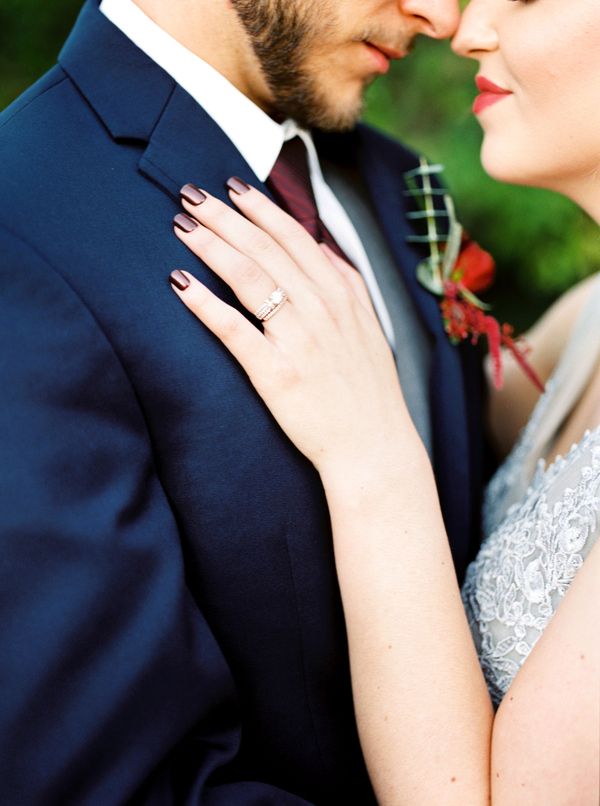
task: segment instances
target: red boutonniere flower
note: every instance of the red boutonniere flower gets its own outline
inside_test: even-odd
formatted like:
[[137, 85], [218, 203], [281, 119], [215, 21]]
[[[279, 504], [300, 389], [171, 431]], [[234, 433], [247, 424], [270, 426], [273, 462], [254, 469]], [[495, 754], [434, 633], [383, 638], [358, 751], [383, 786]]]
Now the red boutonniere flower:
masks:
[[495, 262], [490, 253], [484, 250], [475, 242], [463, 236], [463, 246], [457, 260], [451, 280], [461, 284], [472, 292], [477, 293], [487, 290], [493, 281], [495, 273]]
[[[432, 185], [431, 176], [444, 170], [441, 165], [429, 165], [424, 159], [418, 168], [405, 174], [409, 194], [417, 201], [419, 210], [408, 214], [411, 219], [424, 222], [427, 228], [427, 234], [409, 236], [408, 241], [429, 245], [430, 254], [417, 267], [418, 279], [428, 290], [441, 298], [440, 306], [446, 332], [454, 345], [466, 340], [476, 345], [481, 337], [487, 338], [493, 368], [493, 377], [496, 388], [501, 388], [503, 383], [502, 348], [510, 352], [533, 383], [543, 392], [544, 385], [526, 359], [529, 349], [522, 338], [515, 337], [513, 327], [507, 323], [501, 324], [489, 312], [489, 307], [475, 295], [487, 289], [494, 279], [495, 264], [491, 255], [466, 236], [456, 217], [452, 200], [445, 190]], [[448, 232], [444, 235], [437, 226], [440, 219], [449, 221]], [[444, 209], [435, 208], [434, 196], [443, 196]]]

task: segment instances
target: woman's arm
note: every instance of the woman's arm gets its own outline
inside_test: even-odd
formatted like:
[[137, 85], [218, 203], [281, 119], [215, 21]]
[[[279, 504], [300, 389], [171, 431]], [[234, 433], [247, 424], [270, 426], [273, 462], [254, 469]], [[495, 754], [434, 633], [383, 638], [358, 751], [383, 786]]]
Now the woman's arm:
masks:
[[492, 763], [493, 806], [532, 806], [530, 804], [596, 806], [600, 801], [600, 643], [598, 636], [600, 617], [600, 542], [597, 542], [577, 574], [551, 621], [519, 672], [498, 710], [494, 724]]
[[492, 713], [459, 596], [427, 457], [406, 455], [406, 464], [383, 485], [375, 467], [367, 477], [334, 469], [323, 475], [332, 517], [336, 559], [347, 622], [355, 701], [361, 740], [375, 789], [382, 804], [486, 804], [491, 791], [494, 806], [573, 804], [594, 806], [598, 802], [600, 651], [596, 628], [600, 620], [600, 544], [591, 552], [546, 631], [519, 672], [492, 725]]
[[[545, 803], [570, 802], [584, 803], [595, 779], [594, 748], [588, 737], [596, 722], [594, 678], [600, 665], [590, 626], [598, 607], [593, 579], [597, 558], [578, 576], [561, 607], [563, 629], [548, 630], [515, 681], [516, 696], [494, 716], [460, 598], [429, 461], [405, 407], [392, 358], [356, 273], [328, 260], [300, 226], [254, 190], [231, 198], [262, 231], [211, 197], [198, 208], [185, 205], [201, 224], [191, 233], [177, 235], [225, 280], [250, 312], [277, 286], [284, 286], [291, 300], [264, 326], [264, 334], [190, 276], [187, 289], [175, 289], [183, 301], [235, 355], [285, 431], [320, 471], [330, 508], [337, 566], [347, 622], [357, 717], [364, 751], [379, 800], [385, 804], [487, 804], [494, 786], [495, 804], [515, 804], [515, 787], [528, 786], [550, 769], [559, 778]], [[568, 732], [554, 727], [568, 712], [576, 714], [585, 750], [574, 755]], [[569, 701], [554, 676], [563, 663], [569, 669], [577, 690], [569, 683]], [[548, 746], [560, 740], [565, 751], [558, 759]], [[545, 645], [551, 662], [536, 661]], [[522, 781], [525, 766], [534, 772]], [[546, 697], [530, 695], [548, 689]], [[573, 646], [585, 659], [573, 655]]]
[[385, 470], [376, 464], [358, 463], [350, 469], [327, 467], [322, 476], [331, 513], [336, 560], [348, 630], [354, 698], [362, 746], [378, 799], [381, 804], [488, 804], [490, 787], [489, 770], [493, 712], [459, 594], [429, 461], [417, 439], [396, 441], [397, 466]]

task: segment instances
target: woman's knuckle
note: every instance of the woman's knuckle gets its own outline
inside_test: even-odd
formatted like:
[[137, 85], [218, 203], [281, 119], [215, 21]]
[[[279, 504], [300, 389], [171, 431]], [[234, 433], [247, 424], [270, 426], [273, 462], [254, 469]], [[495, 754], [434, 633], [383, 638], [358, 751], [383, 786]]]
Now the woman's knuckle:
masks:
[[289, 391], [297, 385], [299, 381], [299, 375], [297, 369], [289, 363], [285, 362], [281, 362], [277, 372], [277, 385], [281, 391]]
[[313, 298], [312, 303], [314, 314], [318, 319], [331, 318], [334, 313], [336, 300], [334, 299], [332, 295], [325, 297], [320, 294], [316, 294]]
[[232, 212], [225, 204], [212, 204], [209, 211], [210, 213], [210, 217], [211, 225], [218, 227], [226, 223], [229, 218], [232, 214]]
[[349, 266], [345, 266], [345, 269], [349, 278], [351, 278], [354, 283], [365, 290], [367, 290], [367, 285], [363, 276], [356, 270]]
[[239, 321], [232, 311], [222, 311], [219, 317], [218, 324], [218, 331], [220, 335], [224, 340], [229, 341], [235, 337], [239, 331]]
[[277, 207], [274, 202], [262, 194], [256, 194], [253, 199], [254, 212], [259, 214], [262, 217], [267, 216], [273, 213], [273, 209]]
[[259, 230], [257, 230], [250, 235], [248, 239], [248, 244], [250, 252], [257, 255], [264, 255], [272, 251], [273, 247], [273, 242], [271, 238], [263, 232]]
[[193, 240], [197, 248], [207, 250], [214, 246], [216, 238], [212, 232], [205, 227], [197, 227], [193, 234]]
[[278, 227], [278, 233], [280, 237], [286, 240], [290, 239], [296, 241], [298, 240], [305, 241], [308, 233], [306, 229], [298, 222], [290, 216], [285, 213]]
[[245, 283], [253, 284], [259, 281], [262, 277], [262, 272], [259, 266], [252, 260], [241, 260], [237, 268], [237, 273], [241, 281]]

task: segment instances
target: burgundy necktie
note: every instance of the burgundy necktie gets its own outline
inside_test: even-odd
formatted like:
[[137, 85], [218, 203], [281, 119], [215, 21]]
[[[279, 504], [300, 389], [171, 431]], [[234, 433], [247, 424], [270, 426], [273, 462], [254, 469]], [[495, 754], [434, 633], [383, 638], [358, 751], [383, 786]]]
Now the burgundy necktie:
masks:
[[307, 150], [300, 137], [296, 136], [284, 143], [279, 156], [266, 182], [276, 201], [293, 217], [302, 224], [312, 237], [319, 242], [324, 242], [339, 256], [352, 265], [319, 216], [312, 186], [310, 179]]

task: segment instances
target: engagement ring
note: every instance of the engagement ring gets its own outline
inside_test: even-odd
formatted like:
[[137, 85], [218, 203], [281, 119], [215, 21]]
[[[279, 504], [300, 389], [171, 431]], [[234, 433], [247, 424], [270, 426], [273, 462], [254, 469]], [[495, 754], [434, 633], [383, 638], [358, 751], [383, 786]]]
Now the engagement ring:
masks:
[[269, 320], [284, 304], [287, 300], [288, 296], [284, 289], [278, 287], [272, 293], [262, 304], [255, 313], [255, 317], [263, 322]]

